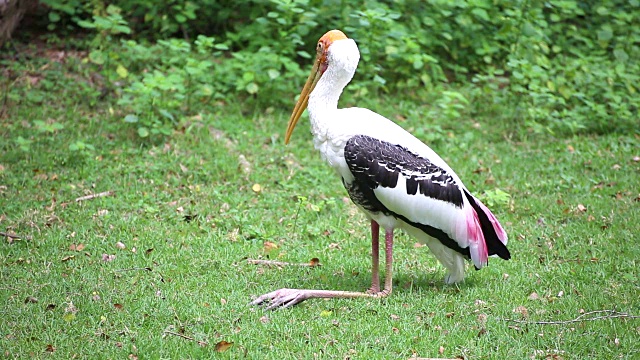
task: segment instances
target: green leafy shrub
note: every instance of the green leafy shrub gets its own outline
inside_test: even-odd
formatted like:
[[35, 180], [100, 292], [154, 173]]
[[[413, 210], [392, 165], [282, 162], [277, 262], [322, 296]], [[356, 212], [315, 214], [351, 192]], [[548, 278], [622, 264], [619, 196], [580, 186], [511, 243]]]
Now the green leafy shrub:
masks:
[[[420, 102], [426, 92], [440, 91], [444, 82], [475, 84], [470, 103], [441, 101], [437, 106], [446, 120], [456, 118], [456, 107], [465, 106], [474, 112], [493, 111], [487, 104], [502, 104], [510, 107], [514, 113], [505, 116], [517, 119], [514, 128], [559, 134], [592, 131], [598, 132], [637, 129], [640, 70], [640, 28], [633, 22], [640, 17], [640, 3], [636, 0], [616, 0], [608, 3], [567, 0], [532, 1], [480, 0], [405, 0], [392, 3], [374, 0], [363, 3], [312, 0], [228, 1], [198, 0], [176, 0], [160, 3], [148, 0], [133, 2], [118, 0], [107, 6], [100, 0], [92, 1], [91, 19], [87, 19], [87, 4], [70, 0], [46, 0], [58, 23], [73, 22], [98, 32], [89, 60], [104, 67], [110, 79], [126, 79], [121, 101], [140, 122], [153, 118], [144, 127], [166, 133], [159, 124], [176, 123], [197, 104], [212, 100], [231, 101], [237, 98], [272, 105], [289, 104], [305, 77], [315, 42], [329, 28], [340, 28], [358, 42], [362, 56], [360, 68], [350, 96], [363, 97], [370, 92], [402, 93], [405, 98]], [[116, 36], [128, 36], [135, 33], [137, 41], [125, 40], [116, 52], [112, 50]]]
[[[215, 42], [214, 38], [200, 35], [193, 44], [180, 39], [162, 40], [151, 46], [145, 46], [131, 40], [123, 42], [125, 53], [130, 54], [130, 59], [136, 59], [130, 65], [130, 69], [145, 64], [136, 74], [130, 74], [128, 79], [131, 83], [122, 90], [122, 95], [118, 102], [129, 113], [125, 118], [126, 122], [138, 124], [138, 134], [142, 137], [159, 134], [169, 135], [180, 120], [200, 111], [203, 106], [210, 105], [217, 101], [226, 101], [239, 95], [254, 96], [259, 93], [270, 94], [283, 94], [291, 90], [290, 82], [304, 75], [298, 64], [265, 48], [261, 49], [256, 53], [244, 51], [229, 53], [226, 45]], [[271, 100], [273, 104], [290, 101], [275, 98]]]
[[581, 131], [607, 131], [627, 129], [638, 126], [637, 114], [640, 98], [638, 85], [640, 81], [640, 46], [640, 28], [632, 25], [633, 13], [640, 15], [639, 2], [630, 1], [628, 8], [623, 1], [614, 2], [613, 6], [587, 6], [575, 0], [551, 1], [547, 7], [532, 8], [524, 14], [523, 33], [510, 56], [505, 68], [511, 73], [510, 95], [520, 97], [526, 110], [526, 121], [530, 128], [562, 133], [573, 133]]

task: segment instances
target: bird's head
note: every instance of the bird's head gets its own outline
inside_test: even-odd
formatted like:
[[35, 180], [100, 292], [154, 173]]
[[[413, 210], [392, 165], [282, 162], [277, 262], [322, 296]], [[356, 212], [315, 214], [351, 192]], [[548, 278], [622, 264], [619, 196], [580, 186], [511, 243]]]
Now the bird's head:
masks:
[[[350, 73], [347, 83], [355, 71], [359, 57], [355, 43], [350, 39], [340, 30], [330, 30], [319, 39], [316, 46], [316, 58], [310, 74], [302, 90], [289, 121], [285, 135], [285, 144], [288, 144], [293, 130], [302, 114], [307, 107], [310, 94], [316, 86], [318, 82], [329, 68], [330, 64], [341, 61], [340, 55], [348, 55], [348, 52], [337, 51], [343, 44], [347, 46], [353, 46], [358, 57], [355, 62], [352, 68], [346, 68], [339, 66], [333, 66], [332, 69], [338, 70], [342, 68]], [[354, 63], [353, 61], [346, 61], [350, 64]], [[348, 40], [347, 42], [342, 40]]]

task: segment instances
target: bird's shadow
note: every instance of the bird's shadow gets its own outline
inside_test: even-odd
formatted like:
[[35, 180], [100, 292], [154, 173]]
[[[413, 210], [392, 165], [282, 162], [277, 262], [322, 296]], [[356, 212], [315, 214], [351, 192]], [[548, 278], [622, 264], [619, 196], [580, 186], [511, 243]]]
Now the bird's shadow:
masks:
[[[279, 276], [281, 283], [277, 280], [271, 285], [280, 288], [295, 288], [321, 290], [356, 291], [365, 291], [371, 287], [371, 271], [360, 271], [355, 268], [334, 269], [329, 265], [325, 265], [321, 268], [313, 269], [308, 269], [304, 275], [282, 281], [283, 277]], [[431, 290], [438, 292], [445, 291], [450, 289], [456, 292], [461, 289], [474, 287], [476, 283], [471, 274], [467, 274], [467, 278], [461, 283], [450, 285], [444, 283], [444, 271], [425, 272], [416, 277], [409, 274], [404, 274], [397, 271], [393, 277], [393, 293], [403, 294], [404, 293], [427, 292]], [[380, 286], [384, 287], [385, 273], [380, 273]], [[279, 271], [275, 269], [271, 271]]]

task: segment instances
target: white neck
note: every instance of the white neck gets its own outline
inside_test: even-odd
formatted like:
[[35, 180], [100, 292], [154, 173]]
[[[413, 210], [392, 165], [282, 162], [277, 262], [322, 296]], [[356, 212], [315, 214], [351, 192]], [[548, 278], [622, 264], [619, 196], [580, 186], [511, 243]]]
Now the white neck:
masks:
[[317, 83], [309, 98], [308, 107], [312, 131], [315, 137], [321, 136], [321, 133], [325, 132], [327, 127], [326, 123], [332, 119], [331, 112], [337, 110], [338, 100], [343, 90], [350, 81], [355, 73], [359, 60], [359, 54], [356, 43], [351, 39], [334, 41], [329, 48], [329, 52], [327, 56], [328, 62], [328, 67]]

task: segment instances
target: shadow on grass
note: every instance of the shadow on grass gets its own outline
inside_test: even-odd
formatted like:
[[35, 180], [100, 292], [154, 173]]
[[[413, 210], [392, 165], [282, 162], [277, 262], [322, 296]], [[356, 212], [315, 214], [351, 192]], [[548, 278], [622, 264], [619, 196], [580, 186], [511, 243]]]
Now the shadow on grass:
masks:
[[[283, 273], [283, 268], [266, 268], [260, 279], [256, 284], [258, 288], [262, 288], [264, 283], [270, 283], [268, 291], [284, 288], [348, 291], [365, 291], [371, 287], [370, 271], [361, 272], [353, 268], [351, 274], [336, 272], [331, 273], [332, 269], [325, 264], [322, 269], [298, 269], [305, 274], [298, 274], [298, 276], [289, 269]], [[444, 272], [439, 271], [417, 277], [405, 274], [395, 274], [393, 280], [393, 293], [397, 294], [433, 291], [437, 293], [445, 292], [450, 293], [457, 293], [476, 286], [477, 282], [472, 272], [468, 272], [464, 281], [458, 284], [450, 285], [445, 284], [441, 276]], [[381, 286], [384, 286], [384, 272], [380, 276]], [[251, 266], [260, 266], [258, 265], [248, 265], [247, 269]]]

